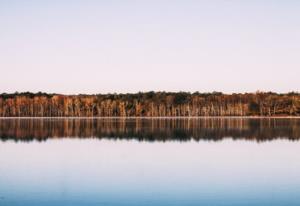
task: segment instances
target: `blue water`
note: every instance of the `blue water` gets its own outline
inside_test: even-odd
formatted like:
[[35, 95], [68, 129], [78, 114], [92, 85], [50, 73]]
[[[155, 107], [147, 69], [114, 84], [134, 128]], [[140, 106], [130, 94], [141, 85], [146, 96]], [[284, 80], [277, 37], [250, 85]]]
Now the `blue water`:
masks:
[[123, 139], [71, 138], [56, 136], [41, 142], [36, 140], [26, 141], [5, 140], [0, 142], [0, 206], [30, 205], [57, 206], [97, 205], [118, 206], [175, 205], [200, 205], [223, 206], [236, 205], [243, 206], [270, 205], [275, 206], [300, 205], [300, 142], [282, 138], [261, 142], [226, 138], [217, 142], [213, 141], [142, 141]]

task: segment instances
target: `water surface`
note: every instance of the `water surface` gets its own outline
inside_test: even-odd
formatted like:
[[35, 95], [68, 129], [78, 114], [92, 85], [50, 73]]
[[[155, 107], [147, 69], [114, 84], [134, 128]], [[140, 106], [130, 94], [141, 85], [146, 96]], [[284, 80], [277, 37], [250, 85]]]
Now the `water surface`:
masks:
[[300, 119], [291, 119], [199, 118], [201, 119], [0, 119], [0, 205], [8, 206], [21, 205], [106, 205], [110, 206], [149, 205], [279, 205], [300, 205]]

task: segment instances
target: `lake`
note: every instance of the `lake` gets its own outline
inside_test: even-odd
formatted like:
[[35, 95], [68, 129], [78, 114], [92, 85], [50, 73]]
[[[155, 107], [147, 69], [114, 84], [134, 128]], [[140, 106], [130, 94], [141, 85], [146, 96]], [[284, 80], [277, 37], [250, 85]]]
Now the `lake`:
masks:
[[114, 206], [175, 206], [179, 205], [240, 206], [272, 205], [273, 206], [300, 205], [300, 119], [294, 118], [201, 118], [117, 119], [111, 118], [97, 119], [71, 118], [15, 119], [0, 119], [0, 206], [30, 205], [57, 206], [101, 205]]

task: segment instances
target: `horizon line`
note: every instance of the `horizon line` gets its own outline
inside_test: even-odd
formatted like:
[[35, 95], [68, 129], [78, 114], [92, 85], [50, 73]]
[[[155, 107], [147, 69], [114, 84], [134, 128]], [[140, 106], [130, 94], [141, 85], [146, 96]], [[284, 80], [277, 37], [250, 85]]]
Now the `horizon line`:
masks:
[[268, 91], [259, 90], [246, 92], [232, 92], [210, 91], [206, 92], [194, 91], [183, 91], [179, 90], [179, 91], [153, 90], [147, 90], [149, 91], [128, 92], [127, 93], [121, 92], [113, 92], [93, 93], [64, 93], [48, 92], [40, 91], [36, 92], [26, 91], [4, 92], [1, 92], [0, 95], [24, 95], [28, 94], [39, 95], [55, 95], [72, 96], [76, 96], [85, 95], [89, 96], [100, 95], [130, 95], [139, 94], [156, 93], [177, 94], [182, 93], [194, 95], [192, 94], [214, 94], [225, 95], [246, 94], [275, 94], [279, 95], [290, 94], [295, 94], [299, 95], [300, 91], [294, 90], [293, 90], [286, 92], [275, 92], [270, 90]]

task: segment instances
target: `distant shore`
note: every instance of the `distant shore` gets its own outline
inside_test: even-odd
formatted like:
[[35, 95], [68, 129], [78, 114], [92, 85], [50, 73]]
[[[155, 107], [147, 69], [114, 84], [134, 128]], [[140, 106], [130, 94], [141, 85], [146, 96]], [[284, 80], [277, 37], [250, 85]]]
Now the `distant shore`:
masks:
[[265, 92], [229, 94], [224, 94], [220, 92], [207, 93], [171, 92], [149, 92], [130, 94], [107, 94], [87, 95], [83, 94], [79, 95], [68, 95], [25, 92], [27, 93], [0, 94], [0, 117], [76, 117], [101, 118], [105, 117], [136, 118], [186, 118], [229, 117], [268, 118], [272, 117], [281, 118], [300, 116], [300, 94], [295, 92], [280, 94], [269, 92]]

